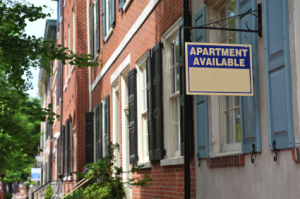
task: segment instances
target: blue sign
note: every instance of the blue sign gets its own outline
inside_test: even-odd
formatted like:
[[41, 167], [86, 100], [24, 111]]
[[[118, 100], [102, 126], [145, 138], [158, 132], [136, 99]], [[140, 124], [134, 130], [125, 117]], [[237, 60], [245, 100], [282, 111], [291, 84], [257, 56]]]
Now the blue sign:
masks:
[[41, 168], [31, 168], [31, 181], [40, 181], [41, 179]]
[[198, 43], [193, 43], [187, 42], [185, 47], [186, 49], [186, 81], [187, 89], [186, 93], [190, 95], [224, 95], [247, 96], [253, 95], [252, 66], [252, 62], [251, 45], [245, 45], [220, 44]]

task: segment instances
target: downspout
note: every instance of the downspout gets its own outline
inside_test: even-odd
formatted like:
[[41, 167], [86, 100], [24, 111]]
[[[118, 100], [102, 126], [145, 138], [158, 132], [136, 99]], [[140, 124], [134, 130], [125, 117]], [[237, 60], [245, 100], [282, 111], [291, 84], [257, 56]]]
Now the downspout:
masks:
[[[190, 193], [191, 189], [190, 184], [191, 186], [190, 179], [191, 181], [190, 174], [190, 159], [191, 151], [190, 147], [191, 145], [190, 141], [191, 141], [192, 126], [192, 122], [191, 122], [193, 118], [191, 117], [192, 109], [192, 96], [188, 95], [185, 94], [187, 93], [183, 93], [184, 99], [184, 105], [185, 109], [183, 115], [184, 113], [184, 127], [183, 125], [184, 131], [184, 183], [184, 191], [185, 199], [190, 199], [191, 194]], [[183, 0], [183, 27], [190, 26], [191, 26], [190, 12], [189, 9], [189, 0]], [[188, 29], [184, 29], [184, 42], [189, 42], [190, 40], [190, 30]], [[186, 63], [185, 60], [185, 56], [184, 57], [184, 63]], [[186, 84], [185, 80], [183, 84]], [[185, 55], [184, 51], [183, 55]], [[185, 74], [184, 77], [186, 76]]]

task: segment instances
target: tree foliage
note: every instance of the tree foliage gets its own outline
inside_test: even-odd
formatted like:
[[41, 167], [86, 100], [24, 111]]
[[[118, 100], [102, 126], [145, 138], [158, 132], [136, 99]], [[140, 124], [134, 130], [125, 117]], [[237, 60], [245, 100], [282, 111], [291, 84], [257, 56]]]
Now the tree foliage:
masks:
[[10, 181], [20, 170], [26, 172], [28, 165], [34, 163], [34, 154], [39, 152], [37, 147], [39, 143], [40, 136], [40, 132], [36, 133], [32, 128], [38, 123], [48, 120], [51, 125], [55, 119], [60, 117], [51, 111], [52, 107], [51, 104], [46, 108], [42, 108], [40, 102], [36, 100], [30, 100], [26, 92], [32, 88], [31, 80], [32, 76], [30, 69], [35, 68], [44, 69], [48, 75], [52, 75], [50, 61], [59, 60], [65, 65], [67, 60], [72, 65], [78, 66], [78, 68], [90, 66], [98, 66], [98, 62], [91, 62], [92, 56], [87, 54], [77, 55], [68, 49], [61, 46], [55, 46], [52, 41], [42, 38], [38, 38], [25, 34], [25, 29], [27, 21], [33, 22], [39, 19], [44, 19], [51, 15], [43, 10], [48, 7], [34, 6], [33, 4], [22, 2], [15, 0], [0, 0], [0, 173], [10, 171], [6, 179]]

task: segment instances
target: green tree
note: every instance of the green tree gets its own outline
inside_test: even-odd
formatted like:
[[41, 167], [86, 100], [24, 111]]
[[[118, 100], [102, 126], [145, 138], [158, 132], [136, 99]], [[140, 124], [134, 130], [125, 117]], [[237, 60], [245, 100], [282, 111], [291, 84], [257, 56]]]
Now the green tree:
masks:
[[[34, 161], [34, 154], [38, 152], [37, 145], [40, 137], [40, 133], [34, 133], [30, 130], [33, 126], [25, 124], [49, 120], [49, 124], [53, 124], [54, 119], [60, 117], [51, 111], [51, 105], [46, 108], [42, 108], [39, 102], [35, 100], [29, 100], [26, 91], [32, 88], [31, 79], [32, 79], [31, 68], [38, 68], [46, 70], [48, 75], [52, 75], [51, 68], [49, 62], [55, 60], [61, 60], [63, 65], [69, 60], [71, 65], [76, 65], [78, 68], [92, 66], [99, 66], [98, 62], [91, 62], [93, 56], [85, 54], [78, 55], [69, 50], [60, 46], [55, 46], [52, 41], [25, 34], [26, 21], [35, 21], [39, 19], [44, 19], [51, 15], [42, 9], [48, 9], [46, 6], [40, 7], [35, 6], [29, 3], [20, 2], [16, 0], [0, 0], [0, 173], [10, 171], [9, 175], [13, 176], [20, 171], [25, 171], [27, 164]], [[11, 176], [6, 176], [8, 180]]]
[[49, 184], [46, 189], [45, 198], [46, 199], [51, 199], [51, 198], [53, 194], [53, 190], [51, 185]]

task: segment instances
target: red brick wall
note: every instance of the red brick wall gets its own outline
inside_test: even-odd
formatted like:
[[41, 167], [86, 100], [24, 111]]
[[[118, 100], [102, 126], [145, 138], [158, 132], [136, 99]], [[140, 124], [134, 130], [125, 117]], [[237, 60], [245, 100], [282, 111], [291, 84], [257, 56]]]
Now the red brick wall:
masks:
[[[145, 53], [149, 49], [153, 48], [157, 42], [161, 41], [161, 37], [164, 32], [182, 16], [182, 1], [176, 0], [161, 0], [121, 53], [94, 89], [92, 95], [92, 102], [93, 110], [107, 94], [112, 95], [112, 89], [110, 81], [110, 77], [117, 68], [123, 61], [129, 53], [131, 54], [130, 69], [134, 68], [136, 63]], [[183, 165], [177, 166], [170, 166], [166, 167], [160, 166], [160, 163], [156, 163], [152, 164], [152, 168], [140, 170], [134, 177], [142, 177], [147, 174], [151, 177], [153, 177], [153, 183], [150, 187], [142, 188], [133, 188], [133, 198], [184, 198], [184, 176]], [[116, 25], [113, 30], [112, 34], [106, 43], [103, 44], [102, 38], [102, 34], [100, 34], [100, 39], [103, 46], [103, 52], [100, 54], [99, 59], [103, 60], [105, 64], [131, 27], [149, 2], [149, 0], [141, 1], [133, 0], [123, 15], [118, 12], [118, 4], [116, 4]], [[122, 100], [121, 89], [121, 79], [119, 75], [119, 116], [120, 126], [119, 130], [120, 148], [120, 161], [122, 164], [122, 112], [123, 112], [121, 104]], [[194, 157], [191, 160], [191, 194], [192, 198], [195, 198], [195, 180]], [[96, 78], [102, 68], [93, 68], [92, 81]], [[110, 122], [113, 118], [112, 102], [110, 103]], [[112, 122], [111, 123], [111, 141], [112, 139]]]

